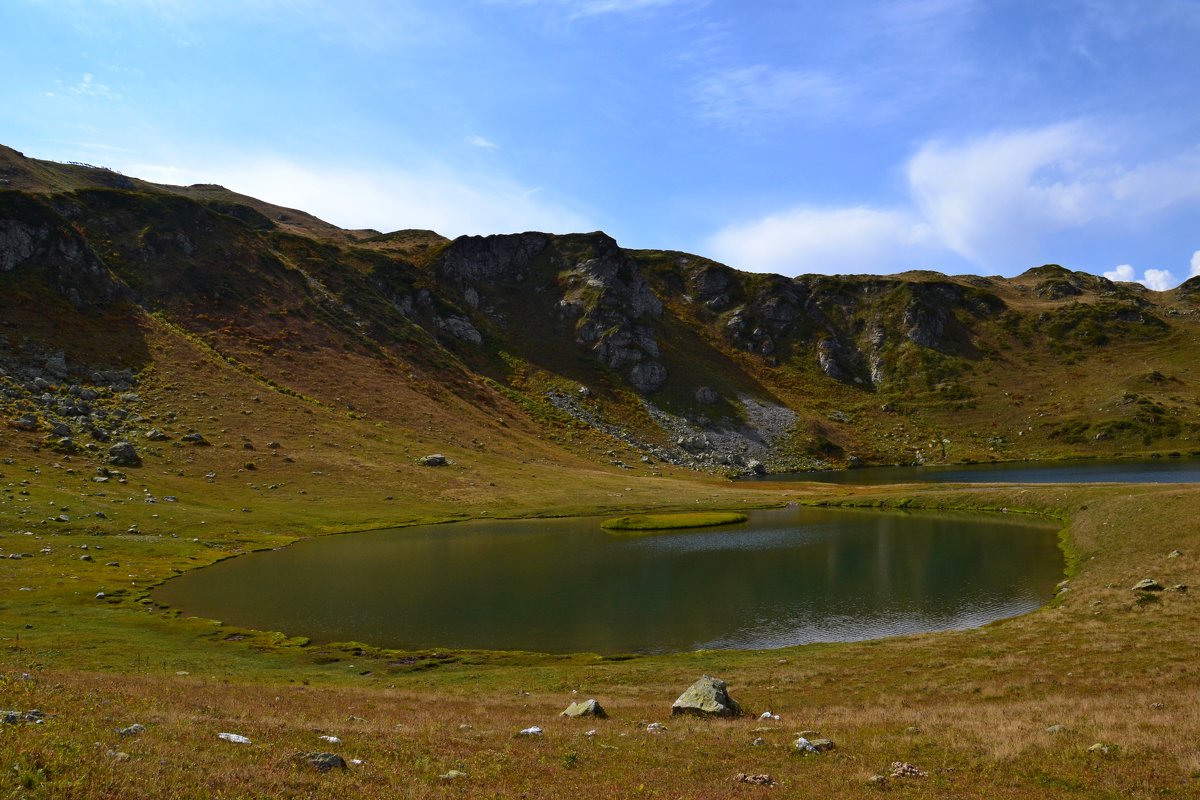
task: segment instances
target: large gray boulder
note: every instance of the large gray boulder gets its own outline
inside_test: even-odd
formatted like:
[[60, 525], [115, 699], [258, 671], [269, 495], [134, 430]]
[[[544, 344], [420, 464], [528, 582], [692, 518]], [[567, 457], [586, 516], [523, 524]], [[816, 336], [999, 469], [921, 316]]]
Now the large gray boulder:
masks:
[[707, 676], [703, 676], [682, 693], [672, 706], [672, 715], [688, 714], [711, 717], [735, 717], [741, 715], [741, 709], [737, 701], [730, 697], [724, 680]]
[[122, 441], [114, 444], [109, 448], [108, 455], [108, 462], [113, 465], [123, 467], [133, 467], [140, 466], [142, 462], [140, 457], [132, 444], [127, 441]]

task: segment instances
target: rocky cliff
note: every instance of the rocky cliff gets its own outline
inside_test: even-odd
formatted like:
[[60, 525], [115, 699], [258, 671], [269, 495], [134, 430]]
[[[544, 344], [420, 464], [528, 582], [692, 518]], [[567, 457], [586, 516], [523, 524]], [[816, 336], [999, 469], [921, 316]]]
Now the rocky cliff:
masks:
[[415, 409], [450, 397], [491, 426], [500, 407], [520, 416], [522, 429], [610, 466], [643, 469], [662, 463], [734, 473], [879, 463], [1189, 450], [1198, 430], [1196, 280], [1163, 294], [1047, 264], [1010, 279], [917, 272], [894, 276], [778, 276], [743, 272], [687, 253], [625, 250], [604, 233], [442, 237], [427, 231], [342, 231], [296, 210], [282, 209], [211, 186], [164, 187], [88, 167], [37, 162], [5, 149], [0, 155], [0, 303], [8, 337], [0, 337], [0, 359], [10, 428], [28, 436], [123, 435], [125, 420], [142, 412], [119, 400], [161, 359], [146, 343], [149, 329], [185, 338], [270, 387], [419, 430]]

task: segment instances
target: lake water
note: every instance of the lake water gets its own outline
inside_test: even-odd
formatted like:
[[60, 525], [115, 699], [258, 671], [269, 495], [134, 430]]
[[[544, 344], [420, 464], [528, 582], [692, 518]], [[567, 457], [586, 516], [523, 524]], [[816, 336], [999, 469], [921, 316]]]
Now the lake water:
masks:
[[857, 485], [883, 485], [921, 482], [976, 483], [994, 482], [1013, 483], [1200, 483], [1200, 459], [1161, 458], [1144, 460], [1094, 460], [998, 463], [962, 465], [874, 467], [851, 470], [832, 470], [771, 475], [751, 480], [796, 481]]
[[773, 648], [819, 641], [843, 641], [974, 626], [1031, 611], [1048, 601], [1064, 571], [1053, 525], [1004, 515], [905, 514], [801, 508], [752, 512], [748, 524], [638, 537], [616, 537], [600, 530], [601, 518], [478, 522], [370, 532], [309, 539], [276, 551], [253, 553], [181, 575], [155, 590], [155, 599], [193, 615], [325, 641], [358, 641], [400, 649], [445, 648], [615, 653], [678, 652], [709, 648]]

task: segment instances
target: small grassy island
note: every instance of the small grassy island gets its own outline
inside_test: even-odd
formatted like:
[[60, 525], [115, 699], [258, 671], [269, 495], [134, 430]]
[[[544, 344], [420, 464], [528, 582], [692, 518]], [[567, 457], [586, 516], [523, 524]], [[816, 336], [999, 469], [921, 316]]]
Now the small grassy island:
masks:
[[671, 514], [645, 514], [624, 516], [609, 519], [602, 523], [601, 527], [609, 532], [632, 533], [643, 533], [711, 527], [745, 522], [749, 518], [744, 513], [713, 511], [709, 512], [675, 513]]

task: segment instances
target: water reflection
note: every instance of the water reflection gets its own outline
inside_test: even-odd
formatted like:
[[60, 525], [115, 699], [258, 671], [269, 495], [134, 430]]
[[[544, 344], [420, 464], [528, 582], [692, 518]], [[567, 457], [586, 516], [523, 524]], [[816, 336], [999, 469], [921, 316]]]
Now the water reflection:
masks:
[[355, 640], [399, 648], [438, 647], [536, 650], [550, 652], [666, 652], [708, 648], [763, 648], [817, 641], [853, 640], [973, 625], [1030, 610], [1047, 601], [1063, 567], [1051, 527], [1021, 520], [943, 515], [905, 515], [812, 509], [757, 511], [745, 525], [636, 538], [617, 538], [600, 531], [598, 519], [495, 522], [384, 531], [308, 540], [280, 551], [253, 554], [181, 576], [158, 590], [157, 598], [187, 612], [252, 627], [281, 630], [322, 640]]

